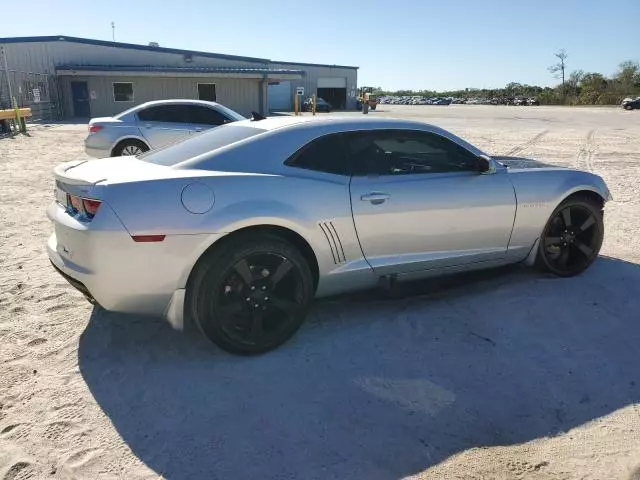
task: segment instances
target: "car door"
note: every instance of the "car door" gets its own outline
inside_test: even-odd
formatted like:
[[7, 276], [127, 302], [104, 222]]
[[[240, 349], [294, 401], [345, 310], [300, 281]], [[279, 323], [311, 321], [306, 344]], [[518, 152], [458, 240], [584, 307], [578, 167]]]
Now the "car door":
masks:
[[137, 113], [137, 121], [140, 132], [152, 149], [158, 149], [185, 139], [189, 135], [191, 128], [189, 122], [188, 112], [185, 104], [167, 104], [151, 106]]
[[192, 132], [199, 132], [225, 124], [231, 122], [232, 120], [221, 112], [220, 112], [213, 107], [209, 107], [201, 105], [187, 105], [186, 108], [188, 113], [189, 123], [189, 127]]
[[367, 260], [378, 274], [400, 274], [498, 259], [506, 255], [515, 215], [516, 201], [513, 187], [506, 172], [480, 173], [477, 155], [449, 139], [432, 132], [405, 130], [381, 130], [349, 134], [345, 136], [347, 152], [354, 169], [350, 187], [354, 223], [363, 252]]

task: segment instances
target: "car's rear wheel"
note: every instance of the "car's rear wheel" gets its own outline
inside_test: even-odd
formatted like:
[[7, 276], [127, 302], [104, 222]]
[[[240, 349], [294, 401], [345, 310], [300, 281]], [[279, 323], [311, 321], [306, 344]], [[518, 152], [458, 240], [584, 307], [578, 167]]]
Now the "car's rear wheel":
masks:
[[246, 355], [262, 353], [274, 349], [288, 340], [299, 328], [303, 322], [313, 295], [313, 279], [309, 266], [298, 250], [287, 242], [275, 236], [242, 237], [212, 250], [199, 264], [187, 291], [187, 302], [195, 321], [207, 338], [226, 351]]
[[138, 140], [132, 139], [130, 140], [125, 140], [119, 143], [113, 150], [113, 156], [134, 156], [139, 155], [149, 150], [149, 147], [144, 143]]
[[567, 277], [576, 275], [587, 269], [598, 255], [603, 241], [604, 231], [602, 207], [592, 200], [588, 198], [577, 197], [568, 199], [561, 203], [554, 211], [547, 223], [540, 241], [537, 260], [540, 267], [558, 276]]

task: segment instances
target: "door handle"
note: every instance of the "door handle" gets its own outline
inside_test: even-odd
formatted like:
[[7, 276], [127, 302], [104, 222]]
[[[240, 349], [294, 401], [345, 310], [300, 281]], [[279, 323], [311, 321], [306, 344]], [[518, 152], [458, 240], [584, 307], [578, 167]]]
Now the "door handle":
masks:
[[203, 128], [201, 127], [198, 127], [194, 128], [194, 131], [197, 132], [202, 132], [203, 130]]
[[361, 201], [368, 201], [375, 205], [381, 204], [390, 198], [390, 194], [385, 193], [381, 192], [370, 192], [372, 193], [365, 194], [361, 196]]
[[149, 129], [153, 127], [153, 125], [148, 123], [148, 124], [145, 125], [146, 128]]

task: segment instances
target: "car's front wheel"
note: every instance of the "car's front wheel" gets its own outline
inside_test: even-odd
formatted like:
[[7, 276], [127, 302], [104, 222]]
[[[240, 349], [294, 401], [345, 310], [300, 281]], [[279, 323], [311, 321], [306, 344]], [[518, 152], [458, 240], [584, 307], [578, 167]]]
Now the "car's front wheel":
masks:
[[567, 277], [576, 275], [587, 269], [598, 255], [602, 244], [604, 233], [602, 206], [588, 197], [576, 197], [565, 200], [554, 211], [547, 223], [540, 241], [537, 259], [538, 266], [558, 276]]
[[187, 304], [195, 321], [205, 336], [221, 348], [232, 353], [248, 355], [262, 353], [274, 349], [288, 340], [299, 328], [303, 322], [313, 295], [313, 279], [309, 266], [304, 258], [294, 246], [279, 237], [269, 236], [250, 236], [226, 242], [206, 255], [198, 265], [187, 291]]

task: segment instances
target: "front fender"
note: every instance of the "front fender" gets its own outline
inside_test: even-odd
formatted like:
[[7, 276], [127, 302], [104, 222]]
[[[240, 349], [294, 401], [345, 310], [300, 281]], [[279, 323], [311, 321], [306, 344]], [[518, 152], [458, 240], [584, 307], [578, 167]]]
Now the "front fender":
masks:
[[510, 242], [509, 249], [524, 248], [530, 248], [539, 237], [553, 211], [560, 203], [573, 194], [583, 191], [597, 193], [605, 202], [611, 200], [611, 195], [603, 179], [593, 173], [563, 169], [527, 169], [525, 170], [510, 170], [509, 174], [515, 189], [517, 202], [516, 216]]

